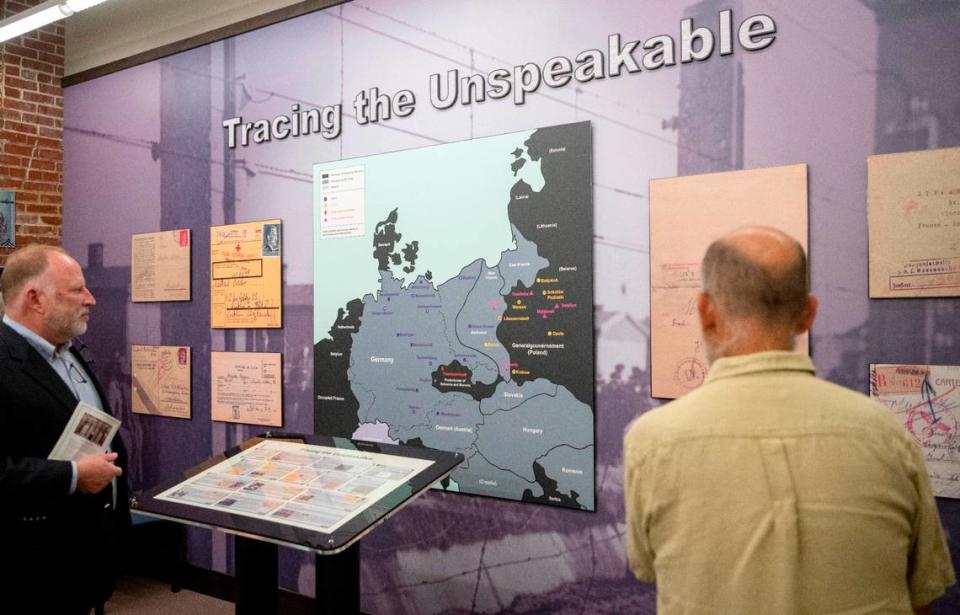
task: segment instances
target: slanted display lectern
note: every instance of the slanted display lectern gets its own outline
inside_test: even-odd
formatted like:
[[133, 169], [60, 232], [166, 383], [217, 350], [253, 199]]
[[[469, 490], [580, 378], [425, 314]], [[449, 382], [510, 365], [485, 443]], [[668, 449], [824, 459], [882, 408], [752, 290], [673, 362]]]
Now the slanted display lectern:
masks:
[[245, 442], [190, 469], [182, 477], [159, 486], [132, 500], [130, 508], [147, 515], [235, 534], [236, 614], [277, 614], [279, 593], [277, 579], [278, 545], [316, 552], [316, 604], [318, 613], [359, 613], [359, 540], [391, 514], [449, 474], [463, 459], [462, 454], [425, 448], [302, 434], [272, 434], [268, 432]]

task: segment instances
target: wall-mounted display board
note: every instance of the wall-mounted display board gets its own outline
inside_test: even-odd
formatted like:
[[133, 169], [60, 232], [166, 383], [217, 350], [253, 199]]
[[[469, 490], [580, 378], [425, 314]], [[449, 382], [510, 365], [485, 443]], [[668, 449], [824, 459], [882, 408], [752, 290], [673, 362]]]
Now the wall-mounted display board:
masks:
[[131, 302], [189, 301], [191, 297], [191, 233], [189, 229], [178, 229], [169, 231], [135, 234], [131, 237]]
[[0, 247], [16, 247], [16, 204], [15, 193], [11, 191], [0, 190]]
[[927, 469], [934, 495], [941, 497], [960, 498], [960, 366], [870, 364], [870, 393], [872, 397], [890, 408], [897, 416], [923, 449]]
[[[650, 277], [651, 299], [651, 395], [660, 398], [677, 398], [701, 385], [707, 373], [708, 363], [702, 343], [696, 304], [701, 284], [700, 263], [710, 243], [730, 231], [745, 225], [762, 225], [777, 228], [798, 240], [806, 250], [808, 231], [807, 198], [807, 167], [803, 164], [653, 180], [650, 184]], [[808, 339], [805, 335], [797, 339], [797, 351], [808, 353]]]
[[167, 346], [131, 345], [131, 373], [132, 411], [136, 413], [189, 419], [191, 415], [191, 349], [187, 346]]
[[281, 220], [275, 219], [261, 221], [210, 227], [211, 306], [211, 328], [280, 328], [282, 324], [282, 311]]
[[870, 156], [868, 160], [868, 203], [870, 294], [871, 298], [960, 296], [960, 148], [942, 149]]
[[466, 460], [443, 486], [450, 490], [583, 509], [594, 510], [594, 423], [592, 142], [590, 123], [583, 122], [315, 166], [314, 312], [316, 433], [416, 444], [464, 453]]
[[282, 423], [282, 353], [224, 352], [211, 352], [211, 420], [279, 427]]

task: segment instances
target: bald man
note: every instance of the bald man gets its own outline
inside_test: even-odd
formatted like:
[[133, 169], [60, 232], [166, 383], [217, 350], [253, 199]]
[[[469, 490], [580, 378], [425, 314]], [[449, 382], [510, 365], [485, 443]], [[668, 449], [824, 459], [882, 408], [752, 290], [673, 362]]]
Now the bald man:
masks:
[[[0, 283], [6, 308], [0, 327], [0, 558], [5, 572], [0, 573], [0, 601], [19, 613], [86, 613], [106, 600], [113, 588], [119, 537], [129, 524], [125, 486], [122, 481], [117, 452], [85, 456], [73, 462], [46, 459], [80, 400], [109, 412], [101, 388], [81, 356], [72, 347], [72, 338], [85, 333], [94, 297], [87, 288], [79, 264], [60, 248], [32, 244], [9, 255]], [[117, 438], [111, 448], [122, 453], [122, 446]]]
[[919, 448], [889, 410], [862, 395], [816, 378], [809, 357], [793, 352], [795, 338], [809, 329], [816, 315], [817, 300], [808, 293], [806, 256], [797, 241], [772, 228], [750, 227], [735, 231], [712, 243], [704, 257], [698, 306], [702, 335], [711, 367], [704, 385], [680, 399], [642, 415], [628, 427], [624, 447], [627, 553], [630, 568], [638, 579], [658, 584], [658, 614], [718, 614], [919, 613], [956, 580]]

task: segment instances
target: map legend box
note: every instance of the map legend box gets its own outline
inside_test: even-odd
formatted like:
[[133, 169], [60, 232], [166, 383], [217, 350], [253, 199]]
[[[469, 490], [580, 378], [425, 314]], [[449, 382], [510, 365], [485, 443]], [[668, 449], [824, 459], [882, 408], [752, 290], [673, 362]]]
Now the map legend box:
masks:
[[319, 191], [317, 216], [319, 216], [320, 239], [363, 236], [365, 231], [364, 223], [365, 219], [364, 202], [365, 171], [363, 165], [346, 168], [319, 172], [317, 179]]

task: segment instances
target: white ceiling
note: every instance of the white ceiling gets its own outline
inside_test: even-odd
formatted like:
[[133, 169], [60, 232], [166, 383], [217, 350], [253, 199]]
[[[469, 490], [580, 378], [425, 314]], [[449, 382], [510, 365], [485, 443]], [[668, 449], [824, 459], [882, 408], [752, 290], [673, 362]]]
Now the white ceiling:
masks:
[[296, 5], [310, 4], [301, 0], [110, 0], [65, 19], [65, 75], [69, 76], [121, 60], [278, 10]]

